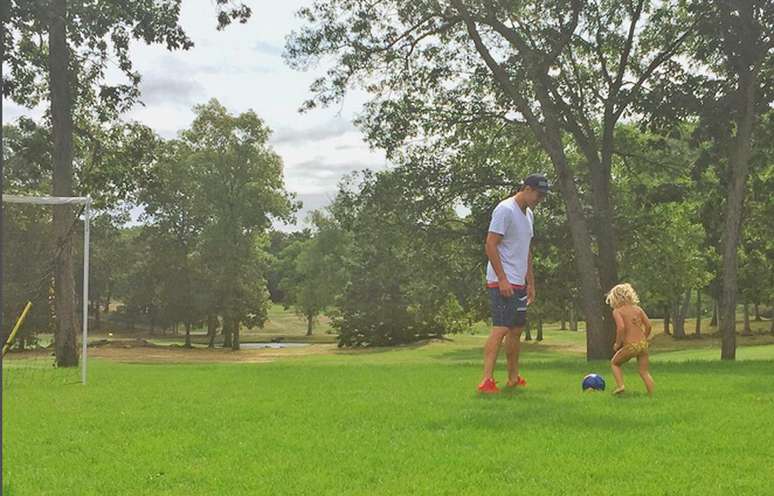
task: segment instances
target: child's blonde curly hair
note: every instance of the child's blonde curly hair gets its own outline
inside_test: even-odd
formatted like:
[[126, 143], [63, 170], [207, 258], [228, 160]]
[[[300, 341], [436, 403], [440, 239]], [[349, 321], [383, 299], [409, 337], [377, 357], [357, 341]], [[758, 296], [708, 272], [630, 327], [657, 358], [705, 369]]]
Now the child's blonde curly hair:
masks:
[[637, 305], [639, 304], [639, 298], [633, 287], [627, 283], [614, 286], [608, 293], [606, 297], [606, 303], [613, 308], [616, 308], [626, 304]]

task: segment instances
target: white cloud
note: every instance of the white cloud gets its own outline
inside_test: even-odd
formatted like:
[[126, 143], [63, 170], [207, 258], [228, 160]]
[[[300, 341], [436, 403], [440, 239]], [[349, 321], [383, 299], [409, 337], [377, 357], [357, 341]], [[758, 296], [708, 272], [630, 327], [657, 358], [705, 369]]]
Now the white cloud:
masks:
[[[178, 131], [189, 127], [193, 119], [192, 106], [217, 98], [230, 112], [239, 113], [252, 109], [275, 131], [270, 144], [282, 158], [285, 165], [285, 183], [288, 190], [297, 194], [306, 205], [304, 210], [318, 208], [335, 196], [338, 182], [344, 174], [366, 168], [381, 170], [385, 168], [385, 154], [369, 149], [352, 123], [367, 97], [360, 90], [349, 93], [341, 104], [303, 114], [297, 110], [310, 95], [309, 86], [324, 68], [301, 72], [295, 71], [286, 66], [281, 56], [287, 35], [301, 26], [301, 20], [295, 15], [299, 8], [310, 4], [312, 0], [287, 0], [276, 2], [245, 1], [253, 10], [253, 17], [245, 24], [235, 24], [217, 32], [215, 10], [211, 3], [198, 0], [183, 0], [181, 24], [196, 45], [191, 50], [170, 52], [160, 45], [148, 46], [138, 41], [132, 41], [130, 54], [135, 68], [143, 77], [141, 99], [146, 106], [138, 105], [125, 117], [144, 123], [166, 138], [176, 137]], [[20, 115], [31, 115], [25, 110], [3, 101], [5, 122]], [[121, 78], [120, 71], [114, 69], [114, 77]]]
[[253, 45], [254, 51], [258, 53], [277, 57], [281, 57], [283, 50], [283, 46], [280, 44], [276, 44], [258, 40]]
[[323, 209], [332, 203], [336, 195], [336, 190], [328, 192], [320, 193], [303, 194], [297, 195], [297, 199], [303, 203], [302, 207], [296, 214], [296, 224], [291, 224], [277, 223], [274, 227], [280, 230], [288, 232], [309, 227], [309, 216], [313, 211]]
[[325, 123], [309, 128], [301, 129], [295, 128], [282, 128], [274, 132], [270, 141], [273, 144], [296, 143], [305, 143], [340, 137], [348, 133], [355, 132], [356, 129], [351, 122], [343, 119], [335, 119]]
[[3, 98], [2, 103], [2, 116], [3, 124], [7, 124], [17, 120], [18, 118], [23, 116], [31, 118], [35, 120], [40, 120], [43, 116], [48, 105], [39, 105], [36, 107], [31, 109], [18, 105], [12, 101]]
[[140, 84], [141, 94], [140, 100], [146, 105], [165, 105], [174, 104], [189, 107], [196, 101], [206, 97], [205, 87], [195, 79], [177, 77], [172, 74], [151, 73], [143, 78]]

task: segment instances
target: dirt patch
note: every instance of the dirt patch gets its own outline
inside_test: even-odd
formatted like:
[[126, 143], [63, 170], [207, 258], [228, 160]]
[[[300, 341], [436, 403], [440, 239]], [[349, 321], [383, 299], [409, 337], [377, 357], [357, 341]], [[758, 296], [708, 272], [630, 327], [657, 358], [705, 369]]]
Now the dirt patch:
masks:
[[301, 348], [259, 349], [234, 351], [220, 348], [213, 349], [199, 348], [188, 349], [180, 347], [146, 346], [116, 346], [109, 345], [89, 349], [89, 358], [102, 358], [124, 363], [265, 363], [285, 358], [327, 354], [333, 353], [336, 349], [336, 345], [312, 345]]
[[[274, 349], [245, 349], [238, 351], [220, 348], [210, 349], [203, 347], [185, 348], [177, 345], [169, 346], [156, 345], [143, 339], [112, 340], [100, 340], [89, 344], [88, 358], [106, 359], [124, 363], [266, 363], [280, 359], [337, 353], [336, 344], [313, 344], [302, 347], [293, 347]], [[50, 360], [53, 365], [53, 350], [39, 348], [22, 352], [11, 352], [4, 357], [4, 361], [21, 363], [26, 360], [34, 360], [39, 361]]]

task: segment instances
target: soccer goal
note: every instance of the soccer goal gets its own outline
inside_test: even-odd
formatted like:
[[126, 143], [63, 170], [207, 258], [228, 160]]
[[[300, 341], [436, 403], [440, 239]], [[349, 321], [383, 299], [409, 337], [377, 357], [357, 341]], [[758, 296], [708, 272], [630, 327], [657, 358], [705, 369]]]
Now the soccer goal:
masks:
[[[86, 385], [87, 379], [89, 266], [90, 227], [92, 203], [91, 197], [24, 196], [20, 195], [3, 194], [2, 200], [6, 207], [4, 211], [4, 278], [4, 300], [9, 299], [13, 304], [24, 305], [26, 300], [32, 303], [33, 313], [37, 310], [39, 320], [51, 317], [50, 303], [52, 292], [53, 254], [52, 243], [41, 243], [40, 239], [51, 238], [45, 233], [50, 231], [50, 222], [41, 220], [48, 217], [39, 210], [30, 210], [38, 206], [42, 209], [46, 206], [66, 205], [81, 206], [83, 211], [73, 216], [73, 225], [77, 224], [79, 216], [83, 224], [82, 304], [81, 369], [81, 382]], [[5, 327], [2, 332], [4, 340], [3, 347], [25, 347], [25, 339], [33, 339], [23, 333], [13, 336], [7, 335]], [[4, 315], [4, 322], [9, 318], [16, 318], [16, 315]], [[5, 309], [4, 314], [8, 314], [10, 309]], [[25, 315], [30, 309], [25, 307]], [[16, 207], [11, 211], [10, 205]], [[18, 342], [10, 342], [13, 338]]]

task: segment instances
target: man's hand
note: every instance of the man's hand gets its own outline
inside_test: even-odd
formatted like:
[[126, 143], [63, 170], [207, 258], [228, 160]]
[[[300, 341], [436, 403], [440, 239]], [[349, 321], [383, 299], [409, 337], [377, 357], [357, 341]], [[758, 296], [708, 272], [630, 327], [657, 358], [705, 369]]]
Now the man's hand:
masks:
[[498, 281], [499, 289], [501, 295], [506, 298], [510, 298], [513, 294], [513, 289], [510, 283], [507, 279], [502, 279]]
[[534, 286], [528, 286], [527, 289], [527, 304], [530, 305], [535, 301], [535, 291]]

